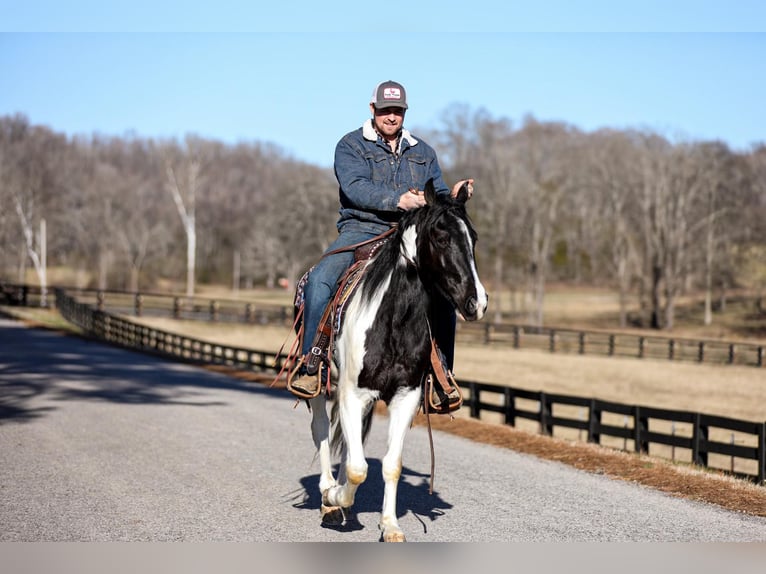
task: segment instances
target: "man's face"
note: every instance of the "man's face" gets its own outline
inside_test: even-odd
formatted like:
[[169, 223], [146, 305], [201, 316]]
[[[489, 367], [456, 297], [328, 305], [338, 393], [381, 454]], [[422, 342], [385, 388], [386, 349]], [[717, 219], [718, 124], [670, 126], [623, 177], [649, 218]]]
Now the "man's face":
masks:
[[375, 126], [379, 133], [385, 137], [391, 138], [396, 136], [402, 128], [405, 111], [402, 107], [392, 107], [377, 109], [371, 104]]

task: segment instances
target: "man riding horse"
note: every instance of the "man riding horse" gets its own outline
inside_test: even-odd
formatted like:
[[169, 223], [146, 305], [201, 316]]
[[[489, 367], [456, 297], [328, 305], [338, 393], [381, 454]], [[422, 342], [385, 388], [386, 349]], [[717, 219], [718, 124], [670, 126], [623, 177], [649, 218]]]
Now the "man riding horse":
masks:
[[[404, 87], [395, 81], [384, 81], [375, 86], [369, 105], [372, 116], [359, 128], [345, 135], [336, 146], [334, 168], [339, 187], [340, 215], [337, 224], [339, 235], [308, 276], [304, 289], [302, 361], [298, 370], [288, 380], [288, 389], [299, 398], [312, 398], [321, 391], [320, 377], [306, 372], [307, 358], [326, 350], [318, 347], [315, 335], [320, 328], [324, 312], [334, 293], [339, 279], [354, 261], [354, 252], [345, 248], [374, 239], [397, 224], [403, 212], [426, 205], [422, 189], [430, 178], [437, 194], [455, 197], [464, 183], [470, 197], [473, 187], [473, 179], [458, 181], [451, 190], [445, 184], [435, 151], [424, 141], [402, 127], [408, 105]], [[430, 322], [436, 344], [440, 351], [447, 371], [453, 368], [456, 316], [451, 304], [438, 294]]]

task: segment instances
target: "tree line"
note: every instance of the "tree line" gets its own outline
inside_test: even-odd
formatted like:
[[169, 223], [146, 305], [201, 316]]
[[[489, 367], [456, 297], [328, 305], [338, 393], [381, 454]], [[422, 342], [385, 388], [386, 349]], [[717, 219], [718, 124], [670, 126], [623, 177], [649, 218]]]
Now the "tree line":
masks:
[[[476, 178], [476, 192], [468, 207], [479, 233], [477, 257], [483, 278], [492, 292], [509, 291], [513, 308], [495, 311], [525, 313], [530, 323], [542, 325], [546, 283], [553, 281], [611, 286], [620, 296], [620, 323], [672, 329], [678, 297], [691, 292], [705, 293], [705, 323], [711, 322], [714, 300], [739, 287], [761, 292], [766, 285], [766, 144], [754, 145], [747, 152], [736, 152], [720, 141], [674, 141], [654, 131], [605, 129], [587, 132], [562, 122], [541, 122], [529, 117], [518, 123], [461, 104], [446, 109], [438, 127], [418, 133], [436, 148], [448, 184], [464, 177]], [[0, 118], [0, 277], [23, 282], [31, 265], [44, 286], [48, 266], [74, 269], [79, 286], [106, 289], [149, 290], [163, 280], [186, 283], [187, 294], [193, 294], [196, 282], [229, 284], [234, 287], [293, 285], [335, 237], [338, 189], [332, 171], [295, 159], [274, 144], [256, 141], [231, 145], [190, 135], [180, 140], [156, 140], [133, 136], [111, 137], [99, 135], [68, 137], [17, 114]]]

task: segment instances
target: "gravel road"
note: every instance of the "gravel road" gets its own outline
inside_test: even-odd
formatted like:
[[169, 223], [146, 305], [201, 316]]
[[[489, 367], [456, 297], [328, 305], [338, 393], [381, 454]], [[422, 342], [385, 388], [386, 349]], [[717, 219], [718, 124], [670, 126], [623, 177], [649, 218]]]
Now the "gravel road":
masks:
[[[309, 433], [309, 414], [303, 405], [296, 405], [286, 391], [246, 382], [212, 372], [0, 319], [0, 541], [254, 541], [259, 542], [378, 541], [377, 523], [382, 493], [380, 462], [385, 449], [386, 418], [376, 418], [368, 444], [369, 476], [357, 495], [354, 516], [340, 529], [323, 528], [319, 523], [318, 467]], [[399, 496], [400, 523], [409, 541], [450, 542], [540, 542], [599, 541], [723, 542], [766, 541], [766, 519], [742, 515], [705, 504], [670, 497], [656, 491], [442, 433], [435, 433], [436, 467], [434, 494], [429, 495], [430, 455], [426, 429], [414, 428], [407, 437]]]

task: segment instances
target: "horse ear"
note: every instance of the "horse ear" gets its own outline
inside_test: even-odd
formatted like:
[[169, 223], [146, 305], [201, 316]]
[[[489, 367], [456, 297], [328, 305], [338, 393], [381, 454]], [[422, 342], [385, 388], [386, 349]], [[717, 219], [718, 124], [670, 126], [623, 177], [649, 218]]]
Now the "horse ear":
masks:
[[436, 193], [432, 177], [426, 183], [424, 189], [424, 195], [427, 205], [432, 205], [436, 203], [437, 199]]
[[465, 203], [469, 199], [468, 188], [469, 184], [468, 182], [464, 182], [459, 189], [457, 195], [455, 199], [461, 203]]

